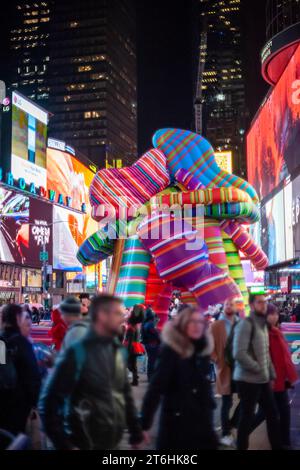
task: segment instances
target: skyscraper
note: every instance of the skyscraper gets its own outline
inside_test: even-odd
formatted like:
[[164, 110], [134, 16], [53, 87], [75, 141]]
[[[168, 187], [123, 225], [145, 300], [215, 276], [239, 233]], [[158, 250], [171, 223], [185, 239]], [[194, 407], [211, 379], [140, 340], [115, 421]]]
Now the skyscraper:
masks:
[[195, 109], [198, 115], [197, 120], [200, 133], [207, 137], [217, 151], [229, 150], [233, 151], [234, 168], [237, 173], [245, 174], [244, 140], [245, 124], [247, 113], [245, 109], [245, 88], [243, 74], [241, 28], [241, 0], [200, 0], [201, 28], [200, 53], [199, 64], [197, 98]]
[[50, 121], [49, 134], [66, 141], [102, 167], [106, 160], [121, 159], [123, 164], [131, 163], [136, 157], [136, 142], [137, 138], [135, 24], [135, 12], [132, 0], [68, 0], [23, 1], [20, 0], [17, 5], [18, 18], [11, 32], [11, 46], [14, 53], [11, 63], [12, 77], [12, 86], [51, 111], [53, 115]]

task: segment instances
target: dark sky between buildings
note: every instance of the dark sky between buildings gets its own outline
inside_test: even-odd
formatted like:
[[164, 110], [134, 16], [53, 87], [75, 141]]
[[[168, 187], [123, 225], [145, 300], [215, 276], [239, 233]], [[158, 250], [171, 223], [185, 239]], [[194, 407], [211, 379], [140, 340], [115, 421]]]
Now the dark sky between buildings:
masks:
[[[194, 97], [199, 40], [198, 30], [199, 26], [197, 11], [198, 0], [135, 0], [137, 11], [137, 53], [138, 75], [138, 108], [139, 154], [151, 147], [151, 135], [160, 127], [171, 126], [185, 128], [193, 128], [193, 101]], [[243, 6], [243, 32], [247, 105], [251, 116], [253, 117], [268, 88], [261, 79], [259, 53], [265, 42], [265, 0], [242, 0]], [[8, 79], [10, 63], [9, 44], [9, 30], [13, 20], [15, 0], [11, 0], [0, 18], [0, 79]]]

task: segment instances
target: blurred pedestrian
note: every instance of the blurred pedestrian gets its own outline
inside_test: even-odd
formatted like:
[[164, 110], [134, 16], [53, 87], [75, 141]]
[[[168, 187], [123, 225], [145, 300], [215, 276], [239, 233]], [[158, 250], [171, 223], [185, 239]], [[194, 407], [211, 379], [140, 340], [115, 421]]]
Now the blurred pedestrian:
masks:
[[156, 316], [152, 309], [148, 307], [145, 312], [145, 319], [142, 325], [141, 332], [141, 338], [146, 350], [147, 356], [147, 376], [149, 381], [154, 371], [154, 367], [157, 359], [160, 345], [160, 335], [158, 330], [156, 326]]
[[59, 351], [61, 349], [62, 343], [66, 333], [67, 329], [67, 325], [63, 319], [59, 310], [59, 309], [55, 308], [51, 313], [52, 326], [48, 334], [52, 339], [55, 351]]
[[79, 295], [79, 298], [81, 306], [81, 315], [84, 317], [88, 316], [90, 304], [91, 303], [90, 299], [90, 295], [87, 293], [83, 293]]
[[[291, 445], [290, 432], [290, 424], [291, 418], [290, 401], [288, 391], [298, 379], [298, 375], [295, 367], [292, 361], [288, 345], [279, 327], [279, 313], [277, 307], [273, 304], [269, 304], [267, 311], [267, 322], [269, 331], [270, 353], [276, 374], [276, 379], [273, 381], [272, 386], [279, 417], [280, 425], [281, 442], [284, 448], [289, 449]], [[260, 407], [253, 426], [253, 431], [265, 418], [264, 410]]]
[[215, 406], [210, 383], [208, 378], [210, 363], [210, 356], [213, 350], [213, 340], [207, 329], [206, 323], [203, 315], [199, 313], [198, 309], [187, 305], [182, 305], [176, 318], [165, 325], [162, 334], [162, 347], [157, 365], [144, 399], [142, 409], [142, 421], [143, 429], [147, 431], [151, 428], [155, 413], [161, 402], [161, 408], [157, 444], [157, 448], [162, 450], [171, 449], [216, 449], [218, 444], [213, 425], [213, 410]]
[[69, 297], [64, 299], [59, 306], [59, 309], [64, 322], [67, 326], [67, 331], [65, 335], [62, 343], [61, 350], [65, 349], [81, 338], [87, 333], [89, 325], [89, 320], [86, 315], [83, 319], [82, 312], [82, 305], [79, 300], [74, 297]]
[[37, 362], [33, 350], [32, 344], [28, 340], [21, 332], [26, 314], [20, 305], [13, 304], [9, 304], [2, 308], [2, 330], [0, 338], [0, 349], [2, 353], [0, 359], [0, 428], [7, 430], [14, 434], [25, 432], [27, 420], [32, 410], [37, 404], [40, 386], [40, 377]]
[[131, 445], [137, 445], [143, 441], [143, 435], [134, 405], [127, 377], [126, 363], [124, 359], [123, 349], [117, 338], [124, 314], [122, 302], [116, 297], [109, 295], [101, 295], [93, 298], [90, 308], [91, 326], [88, 334], [65, 350], [59, 357], [53, 372], [45, 386], [41, 395], [40, 406], [40, 412], [46, 432], [57, 450], [70, 450], [74, 449], [101, 450], [115, 449], [121, 440], [124, 429], [128, 427]]
[[238, 407], [230, 420], [230, 414], [233, 404], [233, 393], [236, 392], [232, 378], [232, 369], [233, 365], [226, 356], [226, 349], [231, 347], [233, 338], [234, 331], [239, 319], [237, 315], [236, 303], [234, 299], [228, 299], [224, 304], [224, 310], [216, 321], [211, 324], [211, 331], [214, 341], [214, 350], [212, 356], [213, 361], [216, 365], [216, 393], [222, 396], [221, 415], [222, 436], [221, 443], [228, 446], [233, 446], [234, 440], [231, 431], [233, 427], [237, 427], [238, 419]]
[[249, 445], [249, 436], [254, 419], [256, 406], [259, 402], [265, 414], [269, 439], [272, 449], [280, 449], [281, 447], [278, 416], [271, 383], [275, 378], [275, 371], [271, 359], [269, 349], [269, 340], [268, 329], [266, 320], [267, 308], [267, 298], [263, 295], [258, 295], [250, 294], [249, 301], [251, 312], [250, 317], [240, 321], [236, 327], [233, 341], [234, 373], [233, 377], [237, 384], [238, 391], [240, 399], [240, 414], [237, 439], [237, 448], [240, 450], [247, 450]]
[[127, 348], [128, 354], [128, 368], [132, 375], [132, 386], [138, 386], [139, 380], [137, 365], [137, 358], [145, 354], [145, 350], [141, 342], [140, 329], [140, 325], [143, 321], [144, 317], [144, 308], [141, 304], [136, 304], [133, 308], [127, 321], [125, 336], [123, 345]]

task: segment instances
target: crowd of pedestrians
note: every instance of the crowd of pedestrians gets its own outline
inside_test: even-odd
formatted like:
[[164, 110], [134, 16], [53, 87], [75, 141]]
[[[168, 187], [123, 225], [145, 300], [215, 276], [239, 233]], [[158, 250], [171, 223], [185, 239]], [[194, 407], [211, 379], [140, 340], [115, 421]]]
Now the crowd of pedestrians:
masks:
[[[156, 449], [217, 449], [223, 446], [245, 450], [249, 448], [249, 435], [265, 420], [271, 449], [291, 448], [289, 391], [298, 379], [287, 344], [280, 329], [278, 308], [262, 295], [250, 295], [249, 301], [251, 314], [245, 318], [240, 317], [234, 299], [227, 299], [215, 321], [192, 306], [183, 304], [176, 293], [172, 298], [169, 321], [161, 328], [158, 318], [150, 306], [137, 305], [126, 311], [120, 299], [107, 293], [91, 298], [84, 294], [78, 299], [71, 297], [65, 299], [52, 312], [52, 326], [49, 333], [54, 348], [50, 351], [30, 341], [32, 318], [26, 306], [10, 304], [3, 307], [1, 313], [0, 360], [0, 401], [6, 405], [0, 407], [0, 447], [5, 448], [8, 444], [8, 436], [32, 434], [29, 429], [35, 419], [43, 438], [39, 444], [40, 448], [63, 450], [88, 449], [117, 449], [126, 428], [129, 433], [129, 442], [134, 449], [144, 448], [149, 442], [149, 433], [158, 409], [160, 414]], [[144, 363], [148, 384], [141, 408], [136, 409], [131, 388], [139, 385], [141, 371], [138, 366], [140, 362]], [[220, 413], [221, 436], [215, 428], [214, 413]], [[212, 384], [212, 363], [216, 374], [216, 385]], [[221, 398], [221, 407], [215, 406], [218, 394]]]

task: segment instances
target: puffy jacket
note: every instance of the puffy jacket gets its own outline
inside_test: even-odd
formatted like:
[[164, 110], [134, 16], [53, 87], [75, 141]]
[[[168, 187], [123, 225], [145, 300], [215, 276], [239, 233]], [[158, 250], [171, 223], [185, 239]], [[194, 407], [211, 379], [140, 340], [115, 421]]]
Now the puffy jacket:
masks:
[[239, 322], [235, 329], [233, 344], [233, 356], [235, 360], [233, 379], [236, 381], [243, 381], [249, 383], [267, 383], [276, 377], [275, 371], [270, 357], [269, 348], [269, 335], [265, 317], [252, 312], [250, 319], [245, 319]]
[[298, 376], [297, 371], [293, 363], [292, 364], [291, 354], [288, 348], [288, 346], [282, 333], [279, 329], [275, 327], [271, 327], [269, 331], [270, 351], [271, 357], [275, 368], [276, 374], [276, 379], [274, 382], [273, 387], [274, 391], [279, 392], [286, 390], [287, 386], [291, 386], [298, 380]]
[[90, 330], [86, 336], [60, 354], [53, 373], [46, 384], [41, 396], [39, 408], [46, 432], [52, 441], [56, 449], [60, 450], [73, 448], [102, 450], [115, 448], [121, 439], [124, 429], [128, 427], [131, 437], [131, 442], [136, 443], [142, 440], [141, 430], [134, 405], [127, 377], [126, 364], [123, 354], [123, 349], [118, 341], [108, 338], [100, 337]]

